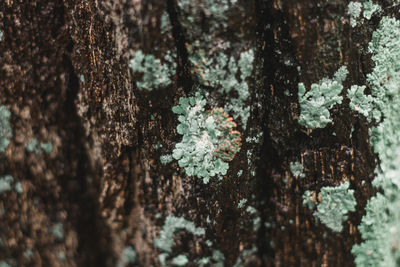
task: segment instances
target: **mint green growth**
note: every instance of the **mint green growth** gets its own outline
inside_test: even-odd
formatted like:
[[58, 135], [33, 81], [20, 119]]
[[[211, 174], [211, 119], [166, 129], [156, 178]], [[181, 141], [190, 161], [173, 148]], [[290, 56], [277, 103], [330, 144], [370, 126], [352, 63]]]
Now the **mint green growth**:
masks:
[[11, 191], [12, 189], [11, 183], [12, 183], [14, 179], [13, 176], [10, 175], [0, 176], [0, 195], [4, 192]]
[[[167, 259], [172, 251], [174, 240], [174, 236], [176, 231], [180, 230], [184, 230], [196, 236], [201, 236], [205, 234], [204, 228], [196, 227], [194, 223], [185, 219], [184, 217], [167, 216], [161, 231], [160, 233], [160, 237], [154, 240], [154, 246], [162, 251], [162, 253], [158, 255], [158, 261], [161, 266], [167, 266], [168, 264]], [[172, 264], [174, 264], [177, 266], [185, 266], [183, 265], [176, 265], [182, 263], [186, 260], [182, 257], [177, 256], [172, 260]]]
[[213, 249], [212, 256], [210, 257], [204, 257], [196, 261], [197, 265], [200, 267], [209, 266], [218, 267], [222, 267], [226, 266], [224, 264], [225, 258], [224, 254], [220, 251], [216, 249], [214, 251]]
[[172, 58], [169, 54], [164, 58], [164, 64], [161, 63], [161, 60], [156, 58], [152, 55], [146, 55], [140, 50], [138, 50], [130, 61], [129, 66], [135, 74], [140, 74], [143, 76], [136, 83], [139, 90], [145, 90], [149, 91], [160, 88], [169, 86], [172, 82], [172, 78], [175, 73], [176, 65]]
[[214, 153], [223, 133], [218, 130], [216, 125], [212, 116], [207, 117], [204, 108], [206, 102], [198, 92], [195, 97], [191, 97], [187, 98], [181, 97], [179, 101], [179, 105], [173, 107], [172, 111], [179, 115], [178, 119], [180, 123], [177, 127], [177, 132], [183, 136], [181, 142], [176, 145], [172, 155], [174, 159], [178, 160], [178, 165], [183, 168], [188, 176], [194, 175], [202, 179], [205, 184], [208, 183], [210, 178], [219, 175], [225, 175], [229, 167], [228, 163], [217, 157]]
[[343, 88], [342, 83], [346, 78], [348, 72], [346, 67], [342, 66], [335, 74], [332, 80], [325, 78], [321, 80], [318, 84], [312, 84], [310, 89], [306, 94], [306, 89], [303, 83], [298, 83], [298, 100], [300, 105], [301, 111], [299, 119], [299, 123], [309, 129], [324, 128], [327, 124], [332, 122], [329, 110], [336, 104], [341, 104], [342, 100], [342, 96], [339, 96]]
[[379, 193], [368, 201], [366, 208], [366, 214], [358, 228], [364, 241], [360, 244], [354, 245], [352, 251], [355, 257], [356, 266], [381, 266], [385, 267], [398, 266], [400, 259], [399, 243], [400, 239], [400, 169], [399, 165], [400, 159], [400, 54], [400, 21], [390, 17], [382, 17], [378, 29], [374, 32], [369, 47], [375, 67], [371, 73], [367, 75], [367, 81], [370, 86], [374, 100], [374, 112], [381, 115], [381, 121], [378, 126], [372, 128], [371, 143], [380, 160], [380, 165], [375, 169], [376, 176], [372, 184], [384, 191]]
[[174, 235], [177, 230], [184, 230], [196, 236], [201, 236], [205, 234], [204, 228], [196, 227], [194, 223], [185, 219], [184, 217], [167, 216], [161, 231], [160, 237], [154, 240], [154, 246], [162, 251], [167, 253], [171, 253], [174, 241]]
[[47, 153], [45, 154], [49, 154], [52, 152], [53, 148], [53, 146], [51, 142], [39, 143], [39, 141], [35, 138], [34, 137], [26, 146], [26, 150], [29, 152], [37, 154], [35, 155], [39, 155], [43, 152]]
[[383, 9], [377, 4], [375, 4], [371, 1], [373, 0], [368, 0], [370, 1], [363, 2], [363, 9], [364, 7], [363, 17], [368, 20], [370, 20], [373, 14], [377, 12], [379, 12]]
[[380, 120], [380, 112], [372, 112], [374, 111], [374, 107], [373, 103], [374, 99], [371, 95], [365, 95], [364, 92], [366, 86], [364, 86], [353, 85], [350, 89], [347, 94], [347, 96], [350, 100], [350, 108], [366, 117], [369, 122], [371, 122], [372, 118], [376, 118], [374, 119], [378, 121]]
[[315, 206], [316, 197], [315, 192], [307, 190], [303, 193], [302, 200], [303, 198], [303, 200], [302, 204], [308, 208], [308, 209], [312, 210]]
[[355, 27], [357, 23], [357, 21], [356, 19], [360, 17], [362, 5], [360, 2], [353, 2], [353, 1], [348, 4], [348, 8], [347, 13], [350, 17], [350, 25], [353, 27]]
[[336, 187], [323, 187], [321, 190], [321, 202], [317, 206], [317, 211], [315, 211], [313, 215], [318, 219], [326, 226], [335, 232], [341, 232], [343, 228], [343, 222], [347, 220], [347, 213], [355, 211], [356, 201], [354, 197], [354, 190], [349, 189], [349, 182], [347, 181]]
[[299, 178], [304, 178], [305, 176], [305, 174], [303, 172], [304, 168], [302, 164], [299, 162], [290, 162], [290, 169], [293, 176]]
[[56, 225], [55, 223], [51, 229], [51, 233], [58, 239], [61, 240], [64, 238], [64, 234], [63, 225], [62, 223], [56, 223]]
[[182, 254], [172, 259], [172, 265], [175, 266], [185, 266], [189, 261], [186, 255], [182, 255]]
[[10, 139], [12, 138], [13, 134], [9, 121], [11, 114], [11, 112], [4, 105], [0, 105], [0, 153], [4, 153], [6, 149], [10, 143]]
[[131, 264], [135, 263], [137, 258], [137, 254], [135, 250], [132, 246], [128, 246], [123, 249], [121, 257], [121, 262], [116, 266], [118, 267], [122, 267], [128, 265], [126, 264]]
[[[189, 59], [195, 68], [194, 73], [203, 85], [210, 86], [217, 88], [220, 93], [229, 96], [229, 100], [223, 109], [227, 112], [232, 114], [235, 120], [239, 118], [242, 122], [244, 128], [246, 128], [247, 122], [250, 115], [250, 107], [245, 105], [250, 95], [247, 80], [250, 77], [253, 70], [254, 52], [253, 50], [243, 51], [240, 55], [239, 60], [237, 60], [232, 56], [228, 58], [225, 51], [208, 55], [201, 49], [195, 50], [192, 46], [188, 45]], [[240, 79], [236, 78], [240, 72]], [[199, 45], [196, 42], [194, 46]], [[229, 95], [233, 92], [233, 96]]]

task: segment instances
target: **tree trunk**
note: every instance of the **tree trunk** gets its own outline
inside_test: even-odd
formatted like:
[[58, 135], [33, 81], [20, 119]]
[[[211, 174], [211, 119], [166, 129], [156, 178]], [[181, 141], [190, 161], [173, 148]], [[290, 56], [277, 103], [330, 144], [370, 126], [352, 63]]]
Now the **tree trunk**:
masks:
[[[346, 1], [328, 1], [200, 0], [115, 0], [99, 1], [95, 0], [29, 1], [5, 0], [0, 5], [0, 30], [3, 34], [0, 43], [0, 104], [9, 110], [12, 136], [4, 134], [10, 142], [0, 157], [0, 176], [12, 175], [11, 189], [0, 192], [0, 262], [15, 266], [149, 266], [174, 265], [201, 266], [201, 259], [212, 266], [324, 266], [354, 266], [352, 246], [362, 240], [357, 228], [365, 212], [364, 207], [376, 190], [372, 187], [376, 158], [370, 143], [368, 121], [350, 109], [346, 91], [354, 84], [364, 84], [373, 64], [368, 53], [368, 43], [379, 22], [377, 16], [365, 24], [351, 27]], [[178, 115], [171, 110], [181, 99], [193, 96], [199, 91], [207, 102], [205, 109], [222, 108], [235, 121], [242, 140], [241, 149], [229, 163], [229, 170], [222, 180], [212, 176], [208, 183], [188, 173], [171, 155], [183, 136], [177, 131]], [[304, 83], [306, 90], [326, 77], [330, 79], [341, 66], [347, 66], [348, 74], [343, 84], [343, 101], [330, 110], [331, 121], [326, 127], [309, 130], [298, 122], [301, 111], [298, 96], [298, 83]], [[340, 232], [333, 231], [314, 216], [314, 211], [303, 204], [304, 191], [308, 190], [314, 194], [313, 202], [320, 203], [319, 193], [323, 187], [336, 186], [348, 180], [357, 202], [355, 211], [349, 213]], [[233, 104], [242, 96], [236, 84], [228, 90], [221, 82], [228, 79], [248, 85], [249, 96], [238, 106]], [[205, 230], [204, 234], [195, 234], [184, 227], [172, 226], [167, 234], [166, 218], [185, 218], [184, 224]], [[172, 251], [155, 244], [162, 233], [173, 239]], [[303, 167], [304, 178], [294, 175], [289, 166], [298, 161]], [[159, 79], [157, 71], [168, 71], [167, 81]], [[248, 63], [239, 60], [252, 52], [255, 58]], [[218, 63], [224, 76], [208, 79], [206, 75], [218, 74]], [[222, 55], [232, 59], [232, 64], [222, 64]], [[134, 58], [142, 65], [135, 69]], [[245, 78], [245, 67], [252, 73]], [[246, 125], [246, 108], [250, 109]], [[168, 66], [163, 70], [156, 68], [161, 65]], [[138, 51], [146, 56], [142, 60]]]

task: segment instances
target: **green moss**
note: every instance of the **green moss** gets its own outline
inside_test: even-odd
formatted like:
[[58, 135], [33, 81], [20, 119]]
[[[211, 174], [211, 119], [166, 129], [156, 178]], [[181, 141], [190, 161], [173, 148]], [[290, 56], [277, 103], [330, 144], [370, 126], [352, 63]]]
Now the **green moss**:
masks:
[[290, 168], [292, 175], [298, 178], [304, 178], [305, 176], [305, 174], [303, 172], [304, 168], [302, 164], [299, 162], [290, 162]]
[[347, 14], [349, 14], [350, 18], [350, 25], [353, 27], [355, 27], [357, 23], [356, 19], [359, 18], [359, 17], [361, 13], [362, 4], [358, 2], [353, 2], [353, 1], [349, 3], [348, 6]]
[[337, 187], [323, 187], [321, 190], [321, 202], [317, 206], [317, 211], [315, 211], [313, 215], [318, 219], [326, 226], [332, 230], [336, 232], [341, 232], [343, 228], [343, 222], [347, 220], [347, 216], [348, 212], [355, 211], [356, 201], [354, 197], [354, 190], [349, 189], [349, 182], [345, 182]]
[[164, 65], [161, 60], [156, 58], [152, 55], [146, 55], [140, 50], [138, 50], [130, 61], [129, 66], [136, 75], [141, 75], [141, 79], [139, 79], [136, 83], [139, 90], [146, 90], [150, 91], [156, 89], [169, 86], [172, 82], [171, 78], [175, 73], [176, 66], [175, 62], [169, 54], [164, 58]]
[[0, 194], [3, 194], [1, 193], [11, 191], [12, 188], [11, 183], [13, 182], [14, 178], [10, 175], [7, 175], [0, 177]]
[[341, 104], [342, 96], [339, 96], [343, 88], [342, 83], [345, 79], [348, 73], [347, 68], [343, 65], [335, 74], [332, 80], [326, 78], [322, 80], [317, 84], [312, 84], [310, 89], [306, 94], [306, 89], [303, 83], [299, 83], [298, 88], [298, 100], [300, 105], [301, 111], [299, 119], [299, 123], [309, 129], [324, 128], [327, 124], [332, 122], [329, 110], [336, 104]]
[[10, 139], [12, 138], [13, 134], [9, 121], [11, 114], [11, 112], [4, 105], [0, 105], [0, 153], [4, 153], [6, 149], [10, 143]]

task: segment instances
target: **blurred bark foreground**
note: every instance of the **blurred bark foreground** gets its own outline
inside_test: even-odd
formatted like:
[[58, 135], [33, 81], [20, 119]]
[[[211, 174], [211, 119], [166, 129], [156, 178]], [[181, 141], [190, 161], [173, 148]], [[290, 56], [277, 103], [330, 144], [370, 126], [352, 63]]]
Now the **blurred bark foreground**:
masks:
[[[351, 252], [353, 245], [362, 241], [358, 229], [368, 199], [376, 192], [370, 184], [374, 177], [375, 157], [369, 141], [369, 122], [351, 109], [345, 93], [353, 84], [364, 84], [373, 65], [367, 51], [372, 32], [380, 22], [374, 17], [366, 23], [351, 27], [347, 1], [181, 0], [98, 0], [29, 1], [7, 0], [0, 3], [0, 209], [0, 266], [354, 266], [354, 258]], [[206, 100], [203, 109], [217, 113], [223, 107], [223, 118], [233, 118], [235, 129], [241, 135], [241, 150], [231, 160], [226, 174], [211, 177], [208, 183], [189, 172], [172, 157], [176, 145], [182, 141], [178, 117], [172, 110], [184, 98], [194, 97], [197, 91]], [[313, 84], [324, 83], [324, 78], [335, 80], [339, 92], [329, 110], [324, 126], [308, 130], [302, 122], [298, 93], [299, 82], [309, 91]], [[315, 204], [323, 202], [324, 194], [333, 194], [330, 190], [341, 191], [351, 204], [341, 224], [331, 228], [315, 215]], [[348, 73], [341, 78], [334, 74], [344, 65]], [[382, 1], [382, 7], [390, 6], [390, 1]]]

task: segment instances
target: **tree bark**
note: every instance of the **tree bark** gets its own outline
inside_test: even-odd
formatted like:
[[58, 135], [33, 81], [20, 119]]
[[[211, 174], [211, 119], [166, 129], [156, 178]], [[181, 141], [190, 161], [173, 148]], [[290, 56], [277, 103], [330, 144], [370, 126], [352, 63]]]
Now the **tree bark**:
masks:
[[[14, 266], [114, 266], [118, 264], [136, 266], [159, 266], [160, 250], [154, 246], [167, 216], [183, 217], [206, 231], [204, 236], [195, 236], [184, 231], [175, 232], [173, 250], [168, 256], [168, 264], [178, 255], [187, 255], [189, 266], [197, 266], [197, 259], [211, 257], [216, 250], [223, 253], [225, 266], [232, 266], [236, 263], [246, 266], [354, 266], [351, 246], [362, 241], [357, 229], [365, 210], [366, 201], [376, 192], [371, 185], [375, 167], [375, 156], [369, 142], [368, 122], [350, 109], [348, 98], [331, 110], [332, 123], [325, 128], [308, 131], [297, 122], [300, 112], [297, 94], [298, 83], [303, 82], [308, 87], [325, 77], [331, 77], [339, 67], [346, 65], [349, 73], [343, 85], [346, 90], [352, 84], [366, 83], [366, 74], [374, 67], [366, 51], [373, 31], [377, 26], [377, 19], [356, 28], [350, 27], [346, 1], [265, 1], [261, 0], [215, 1], [227, 4], [226, 25], [213, 24], [216, 20], [205, 1], [106, 0], [21, 1], [7, 0], [0, 4], [0, 31], [4, 32], [0, 45], [0, 104], [10, 109], [13, 134], [5, 153], [0, 154], [0, 176], [8, 174], [22, 184], [23, 192], [9, 191], [0, 194], [0, 260]], [[206, 52], [219, 51], [238, 59], [241, 52], [254, 49], [253, 71], [248, 81], [250, 97], [245, 106], [251, 109], [247, 127], [238, 122], [243, 144], [222, 181], [212, 178], [207, 185], [195, 176], [187, 176], [176, 160], [163, 165], [159, 156], [170, 154], [183, 137], [176, 132], [178, 121], [171, 108], [183, 97], [191, 97], [199, 86], [209, 93], [208, 106], [224, 106], [232, 95], [217, 95], [215, 87], [201, 85], [188, 49], [197, 39]], [[341, 233], [334, 232], [316, 220], [311, 211], [303, 205], [303, 194], [307, 189], [318, 193], [324, 186], [334, 186], [349, 180], [357, 201], [356, 211], [350, 213]], [[134, 74], [128, 64], [138, 50], [162, 59], [169, 51], [175, 53], [176, 71], [170, 84], [150, 91], [138, 89], [137, 82], [141, 77]], [[52, 142], [51, 153], [27, 151], [27, 144], [35, 139], [40, 143]], [[290, 162], [301, 162], [304, 167], [305, 179], [294, 178], [290, 170]], [[123, 259], [124, 251], [130, 245], [138, 255], [130, 264]], [[167, 32], [161, 32], [162, 17], [166, 13], [170, 24]], [[186, 11], [181, 7], [183, 2], [189, 2], [197, 9]], [[230, 42], [229, 49], [224, 50], [216, 44]], [[246, 198], [245, 208], [239, 208], [237, 203]], [[245, 210], [250, 206], [256, 208], [253, 214]], [[191, 25], [187, 13], [195, 14]], [[61, 227], [61, 236], [54, 233]], [[258, 141], [248, 141], [258, 136]]]

